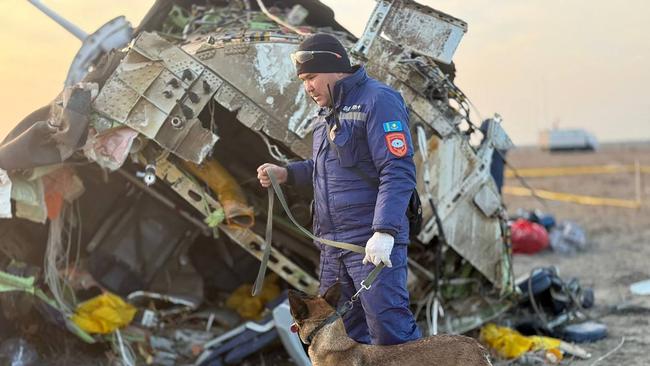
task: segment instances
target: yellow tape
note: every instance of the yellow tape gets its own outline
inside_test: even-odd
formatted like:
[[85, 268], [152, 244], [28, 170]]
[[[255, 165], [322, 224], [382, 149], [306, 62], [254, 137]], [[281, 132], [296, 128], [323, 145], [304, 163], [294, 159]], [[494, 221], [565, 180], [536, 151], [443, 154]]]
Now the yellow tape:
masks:
[[[585, 205], [604, 206], [610, 206], [628, 208], [638, 208], [641, 206], [641, 202], [634, 200], [628, 200], [597, 197], [591, 196], [577, 195], [566, 193], [548, 191], [535, 189], [535, 194], [541, 198], [556, 201], [571, 202]], [[532, 192], [530, 189], [523, 187], [517, 187], [503, 186], [503, 193], [518, 196], [533, 196]]]
[[[516, 171], [519, 176], [532, 178], [533, 177], [565, 176], [574, 175], [610, 174], [619, 173], [632, 173], [636, 170], [635, 165], [605, 165], [603, 166], [584, 166], [562, 167], [553, 167], [531, 168], [517, 169]], [[650, 166], [640, 166], [640, 172], [646, 174], [650, 174]], [[506, 169], [505, 176], [509, 178], [515, 177], [514, 172], [510, 169]]]

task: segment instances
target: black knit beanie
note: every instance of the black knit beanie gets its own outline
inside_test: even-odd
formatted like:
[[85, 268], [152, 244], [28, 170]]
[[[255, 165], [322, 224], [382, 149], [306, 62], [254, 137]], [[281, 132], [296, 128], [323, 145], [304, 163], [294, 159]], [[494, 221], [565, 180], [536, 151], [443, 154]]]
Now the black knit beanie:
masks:
[[340, 58], [328, 53], [319, 53], [313, 54], [314, 58], [303, 63], [296, 63], [297, 76], [303, 73], [350, 73], [352, 70], [349, 58], [345, 49], [342, 45], [336, 38], [329, 34], [319, 33], [306, 38], [299, 46], [298, 51], [328, 51], [333, 52], [341, 56]]

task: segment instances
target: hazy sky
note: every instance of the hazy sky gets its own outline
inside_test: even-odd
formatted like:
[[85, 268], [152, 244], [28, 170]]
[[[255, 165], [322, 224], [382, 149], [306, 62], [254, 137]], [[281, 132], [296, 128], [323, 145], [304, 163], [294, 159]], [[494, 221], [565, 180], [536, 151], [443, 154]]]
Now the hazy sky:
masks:
[[[606, 1], [588, 0], [427, 0], [421, 2], [468, 22], [468, 31], [456, 52], [457, 82], [485, 117], [497, 112], [503, 116], [506, 129], [517, 144], [536, 143], [539, 130], [556, 125], [562, 127], [580, 127], [588, 129], [601, 141], [650, 139], [650, 1], [638, 0]], [[69, 65], [81, 43], [24, 0], [0, 0], [1, 48], [0, 57], [0, 96], [5, 112], [0, 122], [0, 136], [4, 136], [9, 129], [27, 114], [50, 101], [61, 89]], [[136, 26], [153, 1], [146, 0], [42, 0], [49, 6], [90, 33], [115, 16], [124, 15]], [[337, 15], [337, 20], [355, 34], [359, 36], [376, 2], [369, 0], [325, 0]]]

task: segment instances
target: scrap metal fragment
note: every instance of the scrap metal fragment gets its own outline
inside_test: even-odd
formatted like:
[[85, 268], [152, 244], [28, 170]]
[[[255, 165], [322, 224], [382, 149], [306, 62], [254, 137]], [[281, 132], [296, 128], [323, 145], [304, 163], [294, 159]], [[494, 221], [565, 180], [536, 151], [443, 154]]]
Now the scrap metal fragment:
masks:
[[[210, 43], [208, 39], [198, 38], [183, 46], [184, 50], [193, 55], [224, 80], [224, 85], [216, 92], [214, 100], [230, 111], [238, 111], [237, 119], [251, 129], [264, 131], [266, 135], [289, 146], [293, 152], [304, 158], [308, 158], [311, 153], [309, 134], [313, 128], [315, 119], [310, 117], [315, 115], [318, 107], [309, 99], [295, 73], [295, 68], [288, 55], [296, 49], [299, 38], [282, 35], [286, 38], [283, 42], [267, 40], [274, 35], [256, 38], [250, 35], [244, 35], [242, 39], [223, 42], [217, 34], [211, 36], [215, 42]], [[232, 51], [234, 46], [238, 52]]]
[[106, 83], [94, 103], [95, 110], [106, 117], [127, 125], [184, 159], [199, 163], [205, 158], [218, 139], [211, 131], [204, 129], [196, 118], [211, 98], [213, 93], [221, 86], [222, 80], [198, 61], [178, 47], [151, 33], [142, 33], [136, 40], [132, 48]]
[[[474, 199], [485, 184], [490, 186], [489, 190], [496, 191], [488, 168], [490, 163], [477, 156], [461, 135], [455, 134], [449, 136], [440, 143], [435, 151], [430, 152], [430, 157], [425, 163], [431, 173], [433, 198], [436, 203], [437, 213], [440, 217], [448, 244], [459, 254], [466, 259], [498, 289], [506, 292], [512, 280], [509, 274], [504, 268], [508, 261], [499, 217], [489, 217], [475, 204]], [[422, 231], [417, 238], [424, 243], [430, 242], [438, 231], [431, 208], [424, 204], [423, 209], [424, 222]], [[490, 200], [485, 209], [493, 215], [497, 212], [495, 200]], [[488, 246], [484, 243], [495, 243]], [[418, 174], [419, 182], [422, 176]]]
[[450, 63], [454, 53], [462, 37], [467, 30], [467, 24], [463, 21], [426, 6], [421, 5], [411, 0], [400, 0], [394, 1], [380, 0], [372, 14], [363, 35], [355, 47], [355, 51], [363, 55], [367, 55], [368, 49], [372, 47], [375, 39], [382, 36], [397, 44], [403, 45], [413, 51], [430, 57], [444, 63]]
[[[212, 210], [222, 206], [199, 185], [187, 176], [176, 166], [165, 160], [161, 160], [156, 163], [158, 168], [156, 172], [159, 178], [167, 181], [176, 192], [206, 217], [210, 215]], [[319, 286], [318, 281], [308, 274], [275, 248], [271, 248], [271, 253], [268, 267], [290, 284], [301, 291], [312, 294], [317, 294]], [[219, 228], [232, 240], [252, 255], [261, 260], [265, 243], [264, 239], [249, 229], [245, 229], [230, 225], [220, 224]]]

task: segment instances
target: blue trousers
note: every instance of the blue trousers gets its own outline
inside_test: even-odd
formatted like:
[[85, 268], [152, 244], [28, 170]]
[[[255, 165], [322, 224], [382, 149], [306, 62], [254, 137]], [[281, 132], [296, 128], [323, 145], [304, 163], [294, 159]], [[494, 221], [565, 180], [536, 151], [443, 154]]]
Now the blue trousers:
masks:
[[[385, 267], [373, 283], [370, 289], [362, 292], [359, 301], [355, 302], [353, 307], [343, 318], [346, 330], [349, 336], [359, 343], [382, 345], [390, 345], [403, 343], [421, 338], [421, 334], [410, 309], [409, 293], [406, 287], [407, 277], [407, 245], [396, 243], [391, 254], [392, 268]], [[341, 284], [341, 295], [339, 306], [350, 299], [360, 288], [360, 284], [374, 268], [373, 264], [362, 265], [364, 255], [327, 246], [321, 245], [320, 263], [320, 291], [321, 295], [338, 280]]]

